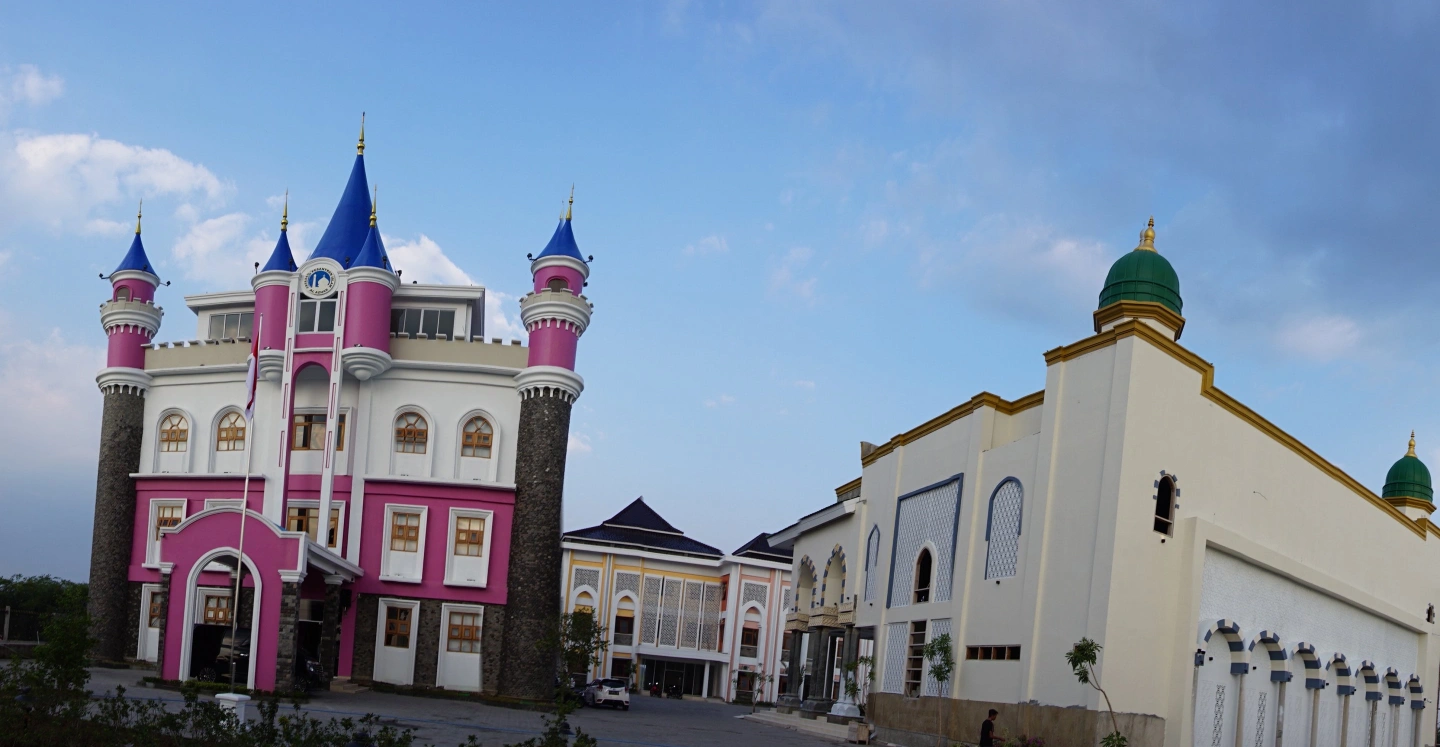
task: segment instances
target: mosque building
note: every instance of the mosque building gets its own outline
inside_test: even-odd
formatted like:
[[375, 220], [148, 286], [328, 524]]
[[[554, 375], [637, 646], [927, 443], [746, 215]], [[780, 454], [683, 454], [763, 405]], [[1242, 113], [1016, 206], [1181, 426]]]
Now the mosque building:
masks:
[[607, 649], [586, 677], [627, 678], [637, 689], [744, 702], [773, 702], [786, 685], [789, 650], [783, 612], [791, 606], [790, 551], [772, 548], [763, 532], [730, 554], [685, 535], [651, 508], [641, 497], [599, 525], [567, 532], [563, 539], [566, 610], [572, 613], [587, 613], [606, 628]]
[[[239, 683], [267, 691], [291, 691], [302, 661], [316, 661], [341, 678], [549, 699], [553, 694], [553, 662], [538, 645], [559, 616], [561, 502], [571, 406], [584, 387], [575, 367], [578, 340], [590, 322], [592, 306], [583, 294], [590, 264], [577, 248], [568, 208], [546, 247], [529, 262], [535, 289], [519, 302], [530, 345], [485, 338], [483, 286], [406, 283], [385, 249], [367, 180], [363, 123], [356, 158], [335, 213], [309, 258], [295, 261], [283, 219], [274, 252], [243, 290], [188, 296], [184, 301], [197, 318], [192, 340], [155, 342], [164, 312], [154, 298], [161, 281], [143, 246], [140, 223], [99, 313], [109, 341], [107, 365], [96, 377], [104, 398], [90, 585], [96, 659], [155, 661], [164, 680], [225, 676], [232, 662]], [[252, 404], [247, 360], [258, 359]], [[243, 590], [234, 591], [237, 561], [243, 565]]]
[[[1050, 747], [1091, 747], [1112, 729], [1107, 702], [1132, 747], [1417, 747], [1434, 744], [1440, 647], [1435, 621], [1440, 546], [1430, 473], [1415, 453], [1415, 439], [1387, 474], [1380, 495], [1215, 385], [1214, 367], [1178, 342], [1185, 326], [1178, 274], [1156, 249], [1153, 219], [1136, 248], [1111, 267], [1093, 316], [1094, 335], [1046, 352], [1044, 389], [1010, 401], [986, 392], [882, 444], [861, 443], [860, 478], [838, 489], [837, 499], [770, 537], [772, 546], [793, 551], [794, 605], [786, 615], [792, 655], [780, 710], [841, 721], [859, 717], [862, 703], [882, 742], [928, 746], [941, 731], [952, 741], [973, 741], [989, 708], [998, 709], [1001, 733], [1042, 737]], [[1064, 655], [1083, 637], [1102, 645], [1096, 670], [1108, 698], [1076, 678]], [[943, 683], [932, 676], [924, 645], [948, 635], [956, 668]], [[847, 665], [858, 662], [859, 699], [846, 695]]]

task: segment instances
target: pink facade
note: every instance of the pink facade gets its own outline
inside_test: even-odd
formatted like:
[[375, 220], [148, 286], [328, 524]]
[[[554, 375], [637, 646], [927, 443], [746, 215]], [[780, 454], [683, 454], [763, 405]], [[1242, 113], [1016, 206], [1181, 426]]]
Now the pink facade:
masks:
[[581, 294], [584, 286], [584, 279], [580, 272], [572, 267], [556, 264], [552, 264], [538, 270], [534, 276], [534, 291], [539, 292], [547, 289], [551, 280], [557, 278], [564, 280], [568, 289], [577, 296]]
[[345, 335], [344, 348], [359, 346], [389, 352], [390, 316], [392, 293], [389, 287], [381, 282], [353, 282], [348, 285], [348, 298], [345, 308]]
[[549, 320], [542, 326], [530, 331], [528, 362], [529, 366], [557, 366], [572, 370], [575, 368], [578, 344], [578, 338], [572, 329], [560, 326], [553, 320]]
[[112, 300], [120, 298], [120, 289], [128, 289], [130, 293], [130, 300], [149, 302], [153, 302], [154, 298], [155, 288], [153, 284], [140, 278], [126, 278], [113, 281]]
[[291, 304], [290, 289], [288, 284], [283, 285], [278, 284], [264, 286], [256, 290], [255, 323], [260, 326], [259, 345], [262, 350], [284, 350], [287, 330], [288, 311]]
[[107, 366], [139, 369], [143, 369], [145, 365], [144, 347], [150, 342], [151, 336], [145, 330], [131, 326], [122, 326], [111, 331], [108, 338]]

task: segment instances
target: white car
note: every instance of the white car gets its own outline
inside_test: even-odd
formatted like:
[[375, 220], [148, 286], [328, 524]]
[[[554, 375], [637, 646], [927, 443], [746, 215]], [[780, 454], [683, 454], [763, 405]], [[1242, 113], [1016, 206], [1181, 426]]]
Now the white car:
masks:
[[626, 680], [617, 678], [596, 679], [586, 687], [583, 697], [585, 704], [592, 707], [603, 705], [617, 706], [628, 711], [630, 704], [629, 699], [628, 684]]

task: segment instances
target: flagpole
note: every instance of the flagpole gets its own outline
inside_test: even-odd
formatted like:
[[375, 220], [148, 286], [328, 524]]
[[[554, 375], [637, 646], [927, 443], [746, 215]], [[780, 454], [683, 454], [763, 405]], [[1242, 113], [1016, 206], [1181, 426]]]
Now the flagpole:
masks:
[[[237, 630], [244, 565], [244, 547], [246, 520], [248, 512], [248, 493], [251, 469], [251, 446], [254, 436], [253, 417], [255, 392], [258, 382], [258, 342], [263, 321], [263, 312], [258, 315], [253, 332], [251, 370], [247, 372], [247, 388], [246, 427], [244, 456], [245, 470], [242, 493], [238, 553], [235, 575], [235, 590], [233, 607], [231, 611], [230, 692], [235, 694], [237, 649]], [[252, 628], [250, 635], [252, 640], [256, 633]], [[259, 603], [258, 599], [251, 604]]]

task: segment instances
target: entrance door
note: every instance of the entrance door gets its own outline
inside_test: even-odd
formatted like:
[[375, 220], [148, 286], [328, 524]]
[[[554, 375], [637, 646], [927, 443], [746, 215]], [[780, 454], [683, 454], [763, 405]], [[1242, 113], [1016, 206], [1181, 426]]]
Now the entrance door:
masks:
[[415, 627], [419, 616], [419, 602], [394, 599], [381, 599], [379, 603], [373, 679], [377, 681], [408, 686], [413, 684], [416, 637]]
[[481, 637], [483, 608], [476, 606], [447, 605], [442, 606], [442, 619], [444, 623], [438, 669], [438, 685], [444, 689], [476, 692], [480, 690], [482, 679]]
[[163, 624], [162, 611], [164, 596], [159, 585], [145, 585], [142, 590], [141, 613], [137, 659], [156, 663], [158, 657], [159, 633]]

